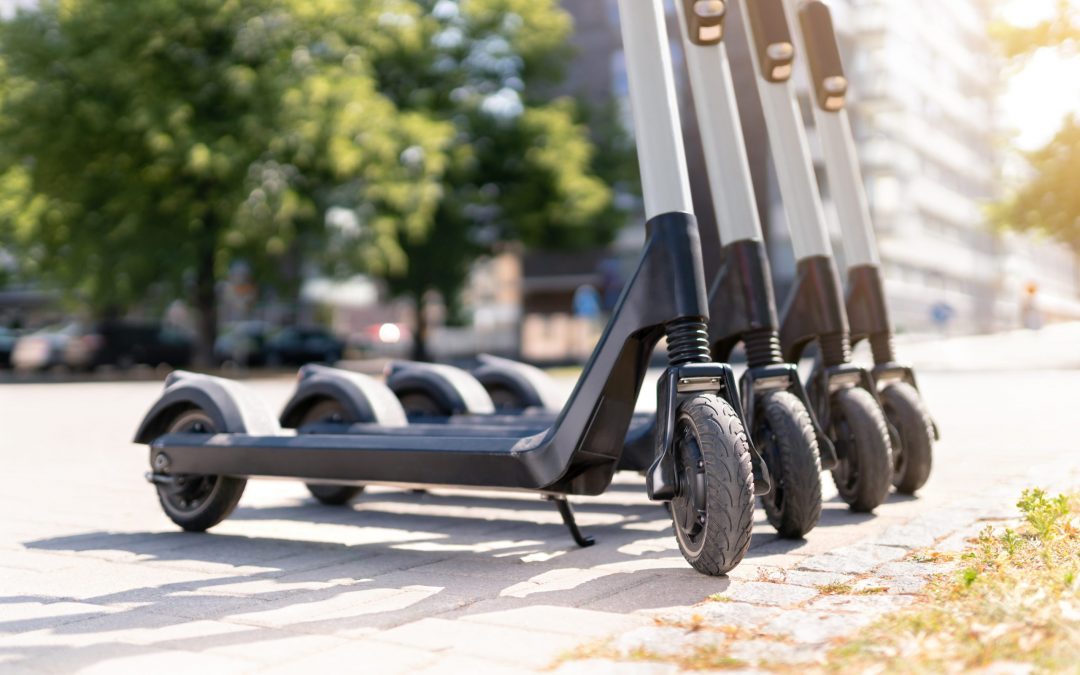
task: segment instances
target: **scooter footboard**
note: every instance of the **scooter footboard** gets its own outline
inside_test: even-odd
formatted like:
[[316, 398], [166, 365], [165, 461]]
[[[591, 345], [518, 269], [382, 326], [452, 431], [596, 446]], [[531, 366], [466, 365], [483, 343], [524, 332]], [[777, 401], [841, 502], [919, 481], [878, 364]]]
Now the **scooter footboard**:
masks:
[[544, 487], [535, 463], [542, 460], [535, 451], [546, 434], [520, 438], [488, 438], [481, 442], [472, 437], [316, 434], [286, 435], [168, 433], [155, 439], [150, 445], [154, 466], [165, 467], [172, 474], [219, 475], [248, 478], [275, 477], [320, 482], [350, 483], [538, 489]]
[[164, 392], [145, 416], [136, 433], [134, 443], [148, 443], [162, 434], [178, 412], [194, 408], [201, 409], [211, 417], [217, 430], [234, 433], [275, 434], [281, 432], [277, 420], [265, 405], [244, 386], [234, 381], [185, 371], [176, 371], [167, 376]]

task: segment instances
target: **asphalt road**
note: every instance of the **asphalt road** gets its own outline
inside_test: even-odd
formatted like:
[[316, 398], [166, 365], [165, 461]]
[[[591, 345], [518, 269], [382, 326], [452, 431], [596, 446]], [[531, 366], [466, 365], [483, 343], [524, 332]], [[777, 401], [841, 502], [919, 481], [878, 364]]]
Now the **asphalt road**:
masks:
[[[161, 389], [158, 382], [0, 385], [0, 455], [4, 481], [0, 495], [0, 671], [52, 672], [193, 667], [250, 672], [345, 663], [379, 665], [381, 671], [446, 671], [539, 668], [583, 640], [637, 625], [636, 611], [694, 603], [768, 567], [789, 568], [806, 558], [861, 541], [924, 513], [947, 512], [951, 503], [988, 492], [1040, 465], [1080, 460], [1076, 429], [1080, 370], [1052, 370], [1052, 364], [1075, 360], [1080, 341], [1044, 339], [1033, 333], [975, 341], [942, 364], [933, 345], [912, 346], [935, 369], [920, 372], [923, 393], [943, 432], [930, 481], [916, 498], [893, 497], [873, 515], [853, 515], [836, 498], [830, 483], [822, 523], [803, 541], [779, 541], [759, 516], [750, 554], [730, 578], [710, 579], [694, 573], [679, 556], [663, 510], [645, 500], [638, 477], [622, 477], [604, 497], [577, 501], [580, 522], [599, 542], [590, 549], [574, 548], [553, 507], [532, 496], [441, 491], [427, 494], [372, 488], [349, 509], [315, 505], [298, 482], [252, 481], [233, 517], [206, 535], [181, 534], [161, 512], [152, 488], [143, 480], [147, 451], [129, 441], [141, 417]], [[279, 409], [294, 383], [284, 378], [249, 382], [272, 409]], [[1005, 345], [1018, 350], [1006, 369], [984, 364]]]

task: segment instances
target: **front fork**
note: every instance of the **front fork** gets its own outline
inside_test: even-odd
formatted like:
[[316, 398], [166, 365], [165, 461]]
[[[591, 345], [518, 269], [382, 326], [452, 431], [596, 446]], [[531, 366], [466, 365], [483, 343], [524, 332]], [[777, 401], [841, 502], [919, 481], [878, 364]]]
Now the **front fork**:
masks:
[[[848, 291], [846, 299], [846, 307], [849, 320], [852, 347], [864, 338], [869, 342], [875, 366], [871, 372], [875, 392], [883, 389], [893, 382], [905, 382], [919, 392], [915, 373], [911, 367], [896, 360], [893, 341], [894, 333], [888, 314], [879, 267], [875, 265], [859, 265], [848, 269]], [[940, 432], [936, 421], [931, 419], [935, 440], [940, 440]]]
[[834, 445], [825, 430], [821, 425], [820, 420], [829, 418], [821, 416], [804, 387], [794, 364], [782, 363], [778, 364], [746, 369], [741, 379], [740, 388], [747, 427], [750, 432], [754, 429], [757, 401], [769, 393], [776, 391], [786, 391], [797, 397], [803, 404], [808, 412], [818, 445], [820, 462], [822, 470], [830, 470], [837, 465], [838, 459]]
[[[812, 256], [798, 260], [796, 281], [783, 311], [780, 331], [785, 361], [798, 363], [806, 346], [814, 340], [818, 343], [821, 355], [814, 367], [807, 390], [812, 409], [821, 423], [834, 430], [831, 403], [832, 394], [842, 388], [854, 386], [866, 389], [881, 406], [875, 379], [868, 371], [851, 363], [851, 328], [838, 272], [831, 258], [824, 256]], [[846, 459], [847, 448], [836, 442], [834, 459]]]
[[712, 357], [714, 362], [727, 363], [734, 347], [742, 341], [749, 366], [740, 381], [741, 401], [748, 432], [752, 437], [758, 400], [777, 389], [790, 392], [802, 402], [810, 416], [818, 446], [822, 469], [832, 469], [838, 462], [833, 444], [823, 428], [802, 384], [795, 365], [784, 361], [780, 344], [779, 327], [767, 253], [764, 243], [758, 240], [741, 240], [727, 244], [712, 255], [723, 260], [710, 287], [710, 310], [709, 333], [712, 344]]
[[683, 400], [700, 393], [710, 393], [715, 394], [730, 404], [744, 425], [747, 444], [750, 449], [754, 471], [755, 495], [766, 495], [771, 489], [771, 482], [768, 471], [752, 442], [732, 369], [729, 365], [718, 363], [687, 363], [668, 367], [658, 382], [656, 458], [646, 473], [646, 487], [649, 498], [656, 501], [669, 501], [675, 498], [678, 492], [674, 444], [678, 409]]

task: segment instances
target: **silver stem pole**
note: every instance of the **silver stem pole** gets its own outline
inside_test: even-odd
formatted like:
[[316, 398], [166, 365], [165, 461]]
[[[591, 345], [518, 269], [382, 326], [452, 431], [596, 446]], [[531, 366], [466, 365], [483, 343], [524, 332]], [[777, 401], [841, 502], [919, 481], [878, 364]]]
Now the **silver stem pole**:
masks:
[[810, 257], [831, 255], [826, 222], [807, 139], [793, 85], [788, 79], [773, 82], [764, 78], [755, 38], [747, 12], [747, 4], [744, 0], [741, 24], [751, 47], [750, 52], [757, 77], [758, 91], [766, 123], [770, 150], [777, 173], [784, 209], [791, 234], [795, 257], [800, 260]]
[[629, 82], [630, 100], [647, 218], [670, 212], [693, 212], [689, 180], [684, 149], [669, 46], [661, 0], [619, 0], [620, 21]]
[[[835, 111], [827, 111], [814, 103], [813, 114], [816, 128], [820, 137], [828, 179], [832, 188], [831, 193], [839, 217], [847, 267], [872, 265], [877, 267], [880, 263], [879, 254], [856, 148], [847, 110], [843, 107]], [[803, 27], [796, 14], [796, 0], [784, 0], [786, 15], [796, 41], [796, 49], [799, 54], [807, 54], [807, 40], [803, 32]], [[817, 36], [821, 39], [836, 39], [831, 36]]]
[[690, 37], [690, 27], [684, 2], [676, 0], [676, 6], [703, 146], [711, 194], [722, 243], [726, 245], [739, 240], [762, 240], [763, 236], [755, 196], [728, 57], [723, 43], [704, 45], [695, 44]]

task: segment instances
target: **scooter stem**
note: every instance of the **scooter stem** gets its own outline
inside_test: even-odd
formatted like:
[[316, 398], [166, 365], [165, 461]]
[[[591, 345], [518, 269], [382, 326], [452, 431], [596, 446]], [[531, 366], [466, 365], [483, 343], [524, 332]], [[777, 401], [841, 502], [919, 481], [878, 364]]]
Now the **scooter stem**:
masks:
[[714, 40], [702, 41], [694, 25], [701, 19], [695, 12], [698, 4], [692, 0], [677, 0], [675, 4], [683, 37], [684, 49], [702, 141], [711, 195], [722, 244], [726, 246], [738, 241], [763, 241], [763, 236], [735, 94], [729, 61], [722, 39], [722, 25]]
[[793, 39], [780, 0], [744, 0], [741, 24], [746, 35], [753, 65], [758, 75], [758, 89], [766, 125], [770, 149], [776, 170], [786, 217], [789, 225], [796, 260], [831, 255], [827, 226], [807, 138], [791, 79], [795, 54]]
[[691, 194], [669, 47], [662, 6], [658, 0], [619, 0], [620, 20], [628, 77], [636, 85], [630, 87], [630, 97], [647, 220], [661, 214], [674, 212], [693, 213]]
[[815, 125], [820, 137], [828, 179], [834, 188], [831, 192], [840, 220], [846, 267], [879, 266], [880, 260], [856, 148], [847, 110], [848, 81], [843, 72], [835, 31], [828, 6], [818, 0], [806, 2], [783, 0], [789, 25], [793, 27], [797, 53], [806, 55], [805, 61], [811, 84]]

